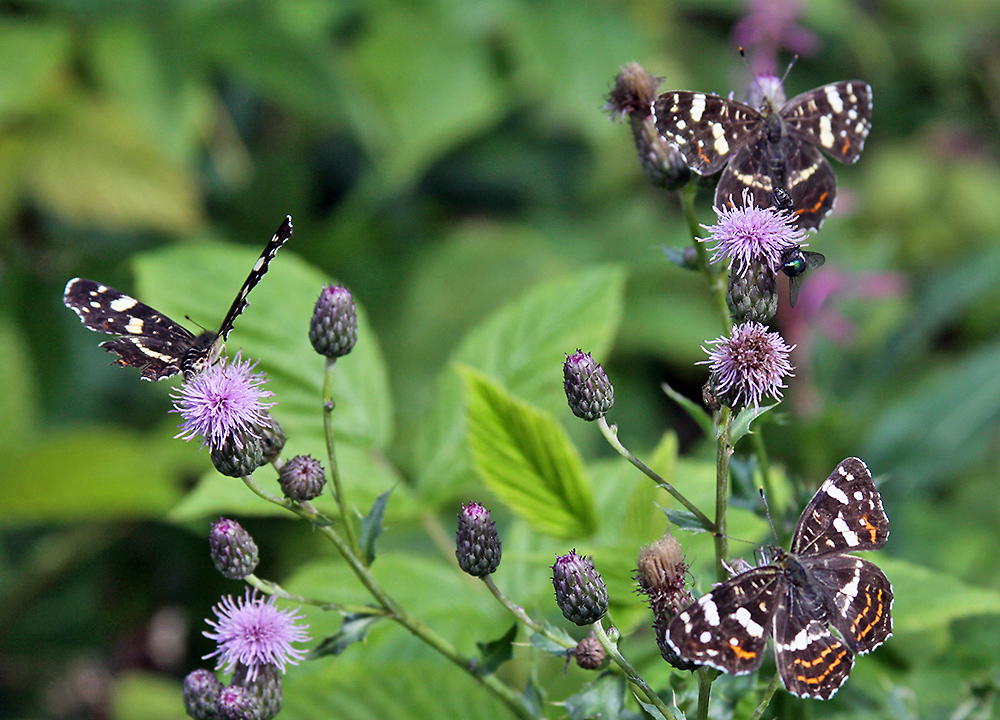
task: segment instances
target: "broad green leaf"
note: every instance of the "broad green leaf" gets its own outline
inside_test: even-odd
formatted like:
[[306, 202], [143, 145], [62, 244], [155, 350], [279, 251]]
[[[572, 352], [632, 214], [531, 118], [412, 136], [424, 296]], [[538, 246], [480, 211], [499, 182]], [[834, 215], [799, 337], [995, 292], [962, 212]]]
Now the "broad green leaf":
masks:
[[[585, 269], [570, 276], [540, 285], [497, 311], [466, 337], [453, 360], [481, 371], [519, 397], [548, 411], [569, 414], [560, 377], [560, 370], [567, 354], [583, 347], [598, 357], [607, 355], [620, 319], [625, 278], [622, 271], [613, 267]], [[417, 463], [422, 488], [449, 497], [467, 476], [468, 464], [464, 442], [465, 433], [462, 382], [452, 368], [447, 368], [439, 381], [437, 402], [426, 420], [419, 444]]]
[[[290, 438], [323, 439], [322, 394], [324, 359], [313, 350], [307, 335], [314, 304], [322, 286], [331, 280], [294, 255], [295, 235], [272, 262], [266, 276], [249, 297], [249, 306], [238, 319], [226, 347], [230, 356], [242, 347], [244, 357], [260, 358], [259, 369], [268, 372], [268, 386], [278, 404], [273, 410]], [[205, 327], [215, 329], [281, 218], [275, 218], [275, 227], [263, 229], [254, 248], [206, 242], [173, 246], [139, 256], [135, 262], [140, 299], [179, 321], [188, 316]], [[392, 433], [392, 411], [384, 360], [363, 308], [357, 300], [359, 339], [351, 353], [337, 361], [334, 371], [333, 393], [336, 404], [334, 427], [338, 440], [365, 447], [386, 448]]]
[[484, 643], [478, 641], [477, 646], [480, 653], [480, 662], [476, 669], [477, 674], [484, 675], [492, 674], [504, 663], [510, 660], [513, 656], [513, 643], [518, 633], [519, 625], [516, 621], [503, 636], [495, 640]]
[[33, 366], [31, 360], [28, 346], [16, 325], [0, 316], [0, 387], [3, 391], [0, 395], [0, 434], [9, 446], [15, 445], [18, 439], [28, 437], [35, 431], [36, 409], [38, 398]]
[[604, 671], [598, 679], [590, 683], [578, 693], [566, 699], [562, 704], [571, 720], [592, 720], [597, 717], [603, 720], [616, 720], [620, 718], [633, 718], [637, 720], [640, 716], [625, 709], [626, 683], [624, 676]]
[[880, 556], [877, 561], [893, 586], [894, 603], [892, 609], [894, 633], [901, 634], [946, 628], [953, 620], [971, 616], [1000, 614], [1000, 591], [971, 586], [946, 573], [919, 566], [902, 559]]
[[364, 642], [373, 626], [384, 618], [378, 615], [350, 615], [344, 617], [340, 630], [335, 635], [324, 638], [310, 653], [310, 660], [329, 655], [339, 655], [353, 643]]
[[383, 529], [383, 520], [387, 504], [392, 490], [390, 489], [380, 495], [373, 505], [369, 513], [361, 519], [359, 544], [363, 550], [365, 558], [365, 564], [369, 566], [373, 563], [376, 556], [375, 545]]
[[50, 95], [64, 90], [63, 64], [71, 62], [72, 45], [70, 27], [66, 25], [39, 22], [23, 17], [13, 21], [9, 15], [6, 22], [0, 24], [0, 67], [4, 68], [3, 80], [0, 84], [0, 116], [6, 125], [12, 116], [36, 108]]
[[561, 426], [548, 414], [514, 397], [484, 375], [470, 368], [461, 368], [467, 392], [469, 437], [474, 467], [489, 487], [517, 514], [538, 530], [554, 536], [572, 539], [587, 537], [597, 530], [597, 518], [590, 486], [580, 458]]

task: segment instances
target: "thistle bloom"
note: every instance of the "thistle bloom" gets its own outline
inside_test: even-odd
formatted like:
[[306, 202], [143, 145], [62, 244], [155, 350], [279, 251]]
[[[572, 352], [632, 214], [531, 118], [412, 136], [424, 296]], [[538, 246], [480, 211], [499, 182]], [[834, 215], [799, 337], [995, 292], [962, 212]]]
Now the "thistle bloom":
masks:
[[755, 322], [748, 322], [734, 327], [729, 337], [723, 336], [708, 343], [716, 346], [712, 350], [702, 347], [709, 355], [709, 359], [700, 363], [711, 365], [711, 383], [716, 397], [730, 407], [752, 405], [757, 408], [764, 397], [781, 398], [784, 378], [793, 375], [793, 369], [787, 358], [794, 346], [788, 347], [777, 332], [768, 332], [765, 326]]
[[257, 437], [261, 434], [259, 428], [271, 424], [265, 411], [275, 403], [262, 403], [262, 398], [272, 396], [271, 392], [261, 388], [266, 379], [262, 373], [254, 373], [255, 362], [243, 361], [238, 352], [232, 362], [222, 361], [195, 375], [171, 395], [174, 405], [173, 412], [179, 412], [184, 421], [180, 426], [182, 431], [175, 436], [189, 441], [197, 436], [202, 436], [202, 446], [208, 444], [211, 449], [222, 448], [230, 438], [241, 448], [242, 444], [241, 436], [245, 434]]
[[714, 242], [712, 262], [729, 259], [734, 269], [739, 273], [755, 265], [765, 265], [774, 273], [780, 266], [783, 252], [793, 246], [800, 243], [806, 235], [795, 227], [792, 216], [786, 211], [780, 211], [773, 208], [761, 208], [754, 206], [751, 193], [746, 188], [743, 195], [743, 207], [725, 208], [715, 208], [718, 218], [718, 224], [704, 227], [711, 235], [707, 238], [702, 238], [701, 242]]
[[231, 672], [239, 663], [247, 668], [246, 678], [250, 683], [255, 680], [259, 669], [266, 664], [276, 665], [284, 674], [286, 663], [295, 664], [304, 657], [305, 652], [292, 647], [291, 643], [308, 641], [307, 626], [295, 623], [304, 616], [293, 614], [294, 610], [278, 610], [273, 597], [264, 599], [248, 589], [245, 597], [234, 601], [232, 596], [226, 596], [213, 610], [219, 620], [205, 620], [215, 632], [204, 631], [204, 636], [217, 642], [217, 649], [203, 658], [218, 656], [217, 669], [225, 666], [225, 672]]

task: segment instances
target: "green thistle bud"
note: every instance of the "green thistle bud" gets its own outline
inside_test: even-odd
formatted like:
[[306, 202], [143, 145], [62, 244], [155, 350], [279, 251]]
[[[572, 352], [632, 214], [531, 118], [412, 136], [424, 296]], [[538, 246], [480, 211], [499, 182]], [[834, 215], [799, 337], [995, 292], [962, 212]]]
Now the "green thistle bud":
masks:
[[462, 570], [475, 577], [483, 577], [493, 573], [499, 565], [501, 558], [501, 543], [489, 511], [477, 503], [471, 502], [464, 505], [458, 515], [458, 527], [456, 535], [456, 557]]
[[302, 502], [308, 501], [320, 496], [326, 481], [324, 469], [319, 461], [306, 454], [294, 457], [283, 465], [279, 473], [279, 483], [285, 496], [295, 501]]
[[219, 695], [223, 689], [223, 686], [214, 673], [206, 669], [198, 669], [186, 675], [183, 685], [183, 699], [185, 710], [190, 717], [196, 720], [214, 720], [218, 719], [217, 704]]
[[211, 557], [218, 571], [226, 578], [236, 580], [242, 579], [252, 574], [259, 562], [259, 550], [251, 535], [238, 523], [221, 517], [217, 522], [212, 524], [209, 539]]
[[319, 354], [332, 358], [340, 357], [349, 353], [357, 341], [357, 318], [355, 305], [350, 291], [341, 285], [323, 287], [316, 303], [309, 330], [309, 338], [314, 348]]
[[218, 700], [218, 711], [220, 720], [261, 720], [261, 711], [259, 702], [252, 693], [237, 685], [231, 685], [221, 690]]
[[263, 459], [265, 463], [272, 462], [279, 457], [286, 443], [286, 437], [282, 427], [278, 422], [270, 413], [265, 411], [268, 422], [258, 428], [262, 443]]
[[218, 446], [211, 448], [211, 459], [218, 472], [229, 477], [240, 477], [251, 474], [264, 463], [263, 452], [263, 441], [255, 435], [248, 432], [234, 432], [228, 439]]
[[240, 687], [247, 691], [257, 702], [259, 706], [259, 720], [270, 720], [276, 716], [282, 708], [283, 694], [281, 672], [275, 664], [267, 663], [258, 665], [256, 677], [251, 681], [247, 681], [248, 667], [239, 662], [235, 668], [232, 676], [231, 685]]
[[557, 604], [567, 619], [581, 626], [593, 624], [602, 618], [607, 611], [608, 605], [608, 594], [605, 584], [595, 568], [590, 558], [582, 557], [571, 551], [568, 555], [558, 556], [552, 570]]
[[726, 298], [727, 304], [735, 324], [751, 321], [767, 324], [777, 312], [778, 298], [774, 271], [765, 263], [754, 262], [741, 269], [734, 265], [730, 274]]
[[576, 416], [588, 421], [592, 421], [604, 416], [612, 407], [614, 400], [614, 390], [603, 368], [593, 360], [590, 354], [579, 350], [571, 356], [567, 355], [563, 366], [564, 378], [564, 388], [569, 406]]
[[596, 669], [602, 665], [606, 655], [605, 649], [593, 634], [581, 640], [571, 652], [575, 659], [578, 666], [584, 669], [591, 670]]

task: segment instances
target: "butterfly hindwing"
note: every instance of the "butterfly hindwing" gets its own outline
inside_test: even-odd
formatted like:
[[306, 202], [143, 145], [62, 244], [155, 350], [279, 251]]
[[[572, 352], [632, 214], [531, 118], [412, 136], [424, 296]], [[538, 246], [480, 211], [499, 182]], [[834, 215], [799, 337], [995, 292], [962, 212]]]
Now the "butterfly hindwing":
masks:
[[850, 555], [836, 553], [813, 559], [809, 563], [809, 569], [816, 583], [826, 589], [827, 596], [831, 598], [829, 619], [853, 651], [860, 654], [871, 652], [892, 635], [891, 609], [893, 594], [890, 583], [880, 568], [868, 560]]

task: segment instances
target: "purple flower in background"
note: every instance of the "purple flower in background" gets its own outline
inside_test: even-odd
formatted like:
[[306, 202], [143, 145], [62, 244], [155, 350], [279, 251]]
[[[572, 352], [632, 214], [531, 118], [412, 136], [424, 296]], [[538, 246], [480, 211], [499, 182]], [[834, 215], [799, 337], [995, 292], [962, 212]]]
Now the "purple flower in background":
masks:
[[266, 410], [274, 403], [262, 403], [261, 399], [274, 394], [261, 388], [266, 379], [263, 374], [252, 372], [256, 362], [242, 360], [238, 352], [232, 362], [223, 361], [213, 365], [184, 383], [177, 391], [171, 394], [175, 411], [184, 419], [177, 437], [190, 440], [197, 436], [203, 437], [202, 445], [208, 444], [212, 449], [221, 448], [231, 437], [242, 448], [240, 437], [244, 432], [257, 437], [259, 427], [269, 425]]
[[798, 21], [804, 9], [804, 3], [799, 0], [746, 0], [746, 14], [733, 26], [731, 38], [734, 45], [745, 48], [748, 53], [751, 67], [756, 74], [779, 74], [778, 55], [780, 51], [787, 50], [798, 56], [811, 57], [819, 50], [820, 40], [815, 34], [800, 25]]
[[279, 610], [276, 606], [274, 597], [264, 599], [248, 589], [244, 598], [234, 601], [232, 596], [226, 596], [213, 610], [219, 621], [206, 620], [215, 632], [204, 631], [204, 636], [217, 642], [218, 648], [203, 658], [218, 656], [217, 669], [225, 666], [225, 672], [232, 672], [238, 663], [247, 668], [247, 681], [255, 681], [259, 667], [268, 664], [276, 665], [284, 674], [286, 663], [295, 664], [304, 657], [305, 651], [293, 648], [291, 643], [308, 641], [307, 626], [295, 623], [304, 616], [293, 614], [294, 610]]
[[703, 226], [711, 235], [707, 238], [702, 238], [701, 242], [714, 242], [712, 262], [729, 259], [734, 269], [740, 272], [754, 265], [766, 265], [773, 273], [780, 266], [783, 252], [804, 239], [804, 233], [796, 228], [790, 213], [772, 208], [758, 208], [753, 203], [753, 198], [749, 190], [744, 190], [743, 207], [715, 208], [718, 218], [717, 225]]
[[731, 336], [724, 336], [709, 342], [713, 349], [702, 348], [709, 354], [709, 359], [700, 363], [710, 365], [714, 392], [717, 397], [726, 399], [726, 404], [732, 407], [747, 405], [759, 406], [762, 399], [766, 397], [781, 398], [784, 378], [794, 374], [788, 358], [792, 348], [788, 346], [777, 332], [768, 332], [764, 325], [754, 322], [748, 322], [733, 328]]

